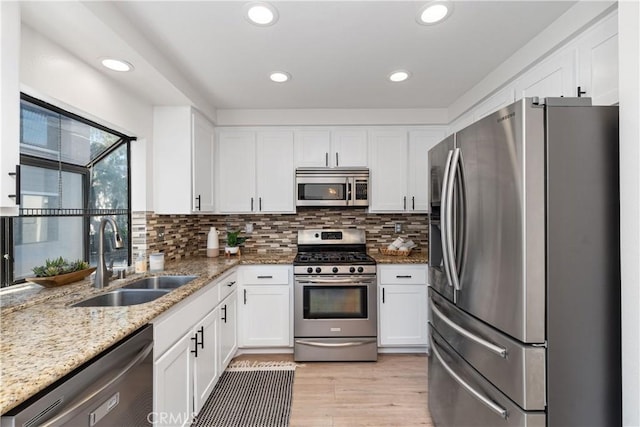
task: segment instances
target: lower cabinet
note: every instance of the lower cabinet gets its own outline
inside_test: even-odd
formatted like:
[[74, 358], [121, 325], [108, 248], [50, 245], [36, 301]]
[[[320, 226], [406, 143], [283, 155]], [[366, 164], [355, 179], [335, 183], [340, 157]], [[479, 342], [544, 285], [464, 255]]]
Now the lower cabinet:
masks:
[[427, 283], [427, 266], [423, 264], [413, 265], [378, 265], [378, 283], [379, 330], [378, 343], [380, 347], [427, 347], [428, 342]]
[[219, 353], [220, 356], [218, 360], [219, 368], [219, 372], [222, 373], [236, 353], [238, 345], [237, 334], [237, 293], [233, 292], [221, 303], [218, 309], [220, 312], [220, 324]]
[[216, 280], [170, 309], [154, 320], [154, 375], [153, 424], [159, 426], [189, 426], [193, 418], [200, 410], [212, 391], [222, 372], [234, 355], [237, 348], [236, 341], [236, 271], [232, 271]]
[[292, 310], [292, 266], [242, 266], [239, 272], [239, 279], [240, 285], [238, 297], [238, 335], [240, 348], [255, 347], [291, 347], [293, 343]]

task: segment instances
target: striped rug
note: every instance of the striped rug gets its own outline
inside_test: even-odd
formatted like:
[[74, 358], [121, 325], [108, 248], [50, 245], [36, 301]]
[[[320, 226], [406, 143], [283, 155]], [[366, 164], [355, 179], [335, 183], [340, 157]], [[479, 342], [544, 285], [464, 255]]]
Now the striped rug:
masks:
[[212, 393], [193, 422], [191, 427], [287, 427], [289, 423], [294, 375], [296, 364], [292, 362], [259, 362], [239, 361], [231, 364], [221, 376]]

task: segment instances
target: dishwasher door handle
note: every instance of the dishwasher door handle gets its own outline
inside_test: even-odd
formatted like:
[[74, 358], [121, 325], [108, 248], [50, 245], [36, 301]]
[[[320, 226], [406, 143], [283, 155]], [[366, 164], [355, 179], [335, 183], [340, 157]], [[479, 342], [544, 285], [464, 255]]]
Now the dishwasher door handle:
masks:
[[91, 394], [75, 404], [54, 418], [43, 423], [39, 426], [46, 427], [54, 425], [61, 420], [81, 407], [118, 381], [132, 369], [141, 363], [151, 352], [153, 348], [153, 341], [140, 351], [123, 369], [110, 379], [107, 383]]

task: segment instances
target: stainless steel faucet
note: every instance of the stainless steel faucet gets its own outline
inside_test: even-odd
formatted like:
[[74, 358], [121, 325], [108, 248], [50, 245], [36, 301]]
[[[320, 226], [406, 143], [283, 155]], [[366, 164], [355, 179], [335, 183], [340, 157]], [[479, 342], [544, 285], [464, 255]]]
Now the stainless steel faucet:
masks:
[[116, 222], [112, 218], [106, 217], [101, 220], [99, 228], [98, 253], [98, 263], [95, 276], [94, 287], [100, 289], [107, 285], [112, 272], [107, 267], [105, 259], [104, 237], [105, 227], [108, 222], [110, 224], [114, 234], [114, 246], [118, 249], [124, 247], [124, 243], [119, 234]]

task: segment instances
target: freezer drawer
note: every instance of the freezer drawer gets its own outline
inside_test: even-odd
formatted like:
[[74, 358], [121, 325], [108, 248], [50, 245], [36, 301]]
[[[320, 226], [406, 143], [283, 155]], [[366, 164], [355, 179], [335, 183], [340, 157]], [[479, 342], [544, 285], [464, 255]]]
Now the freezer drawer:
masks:
[[520, 408], [480, 375], [455, 352], [434, 329], [430, 327], [430, 338], [432, 351], [429, 357], [428, 368], [429, 394], [429, 408], [434, 424], [438, 427], [460, 426], [473, 427], [494, 427], [498, 426], [531, 427], [544, 427], [546, 422], [545, 413], [540, 411], [525, 411]]
[[437, 293], [430, 289], [430, 310], [432, 314], [431, 321], [434, 327], [461, 356], [486, 378], [525, 410], [544, 410], [546, 405], [546, 386], [545, 363], [546, 351], [544, 347], [523, 344], [505, 335], [465, 313], [451, 304]]

